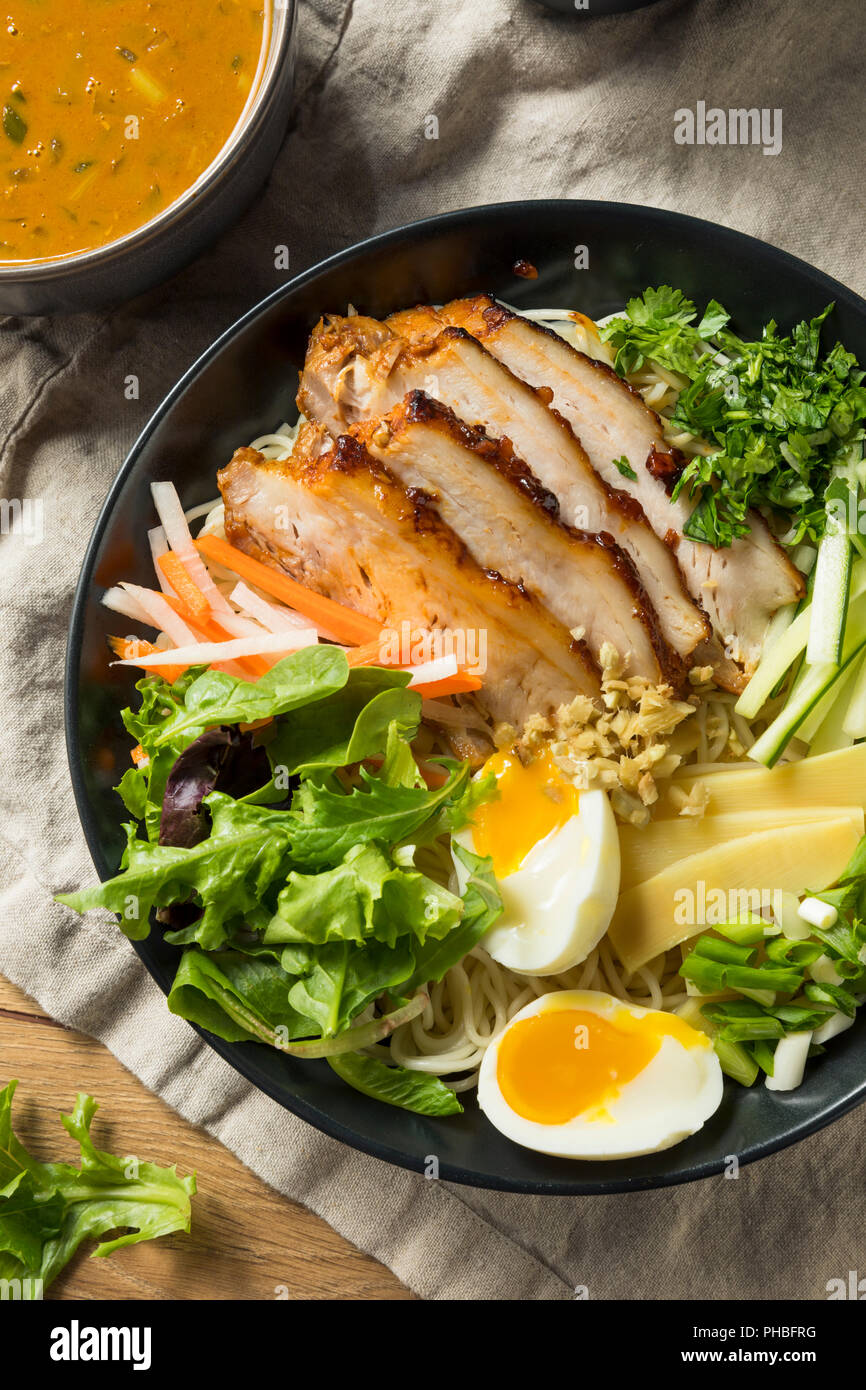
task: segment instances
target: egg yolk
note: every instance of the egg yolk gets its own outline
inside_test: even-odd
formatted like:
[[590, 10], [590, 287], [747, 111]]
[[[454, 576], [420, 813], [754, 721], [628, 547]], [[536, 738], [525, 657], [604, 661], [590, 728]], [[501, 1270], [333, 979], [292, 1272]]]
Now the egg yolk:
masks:
[[585, 1009], [546, 1009], [509, 1027], [498, 1046], [497, 1081], [506, 1104], [522, 1118], [548, 1125], [563, 1124], [598, 1106], [598, 1119], [606, 1118], [603, 1108], [652, 1061], [666, 1036], [672, 1036], [686, 1047], [709, 1046], [709, 1039], [676, 1016], [659, 1012], [636, 1017], [623, 1008], [610, 1018]]
[[566, 823], [578, 811], [579, 793], [557, 768], [549, 751], [543, 754], [526, 766], [511, 752], [497, 752], [485, 764], [484, 773], [494, 773], [500, 797], [481, 805], [474, 814], [472, 836], [476, 853], [491, 857], [497, 878], [502, 879], [517, 870], [535, 844]]

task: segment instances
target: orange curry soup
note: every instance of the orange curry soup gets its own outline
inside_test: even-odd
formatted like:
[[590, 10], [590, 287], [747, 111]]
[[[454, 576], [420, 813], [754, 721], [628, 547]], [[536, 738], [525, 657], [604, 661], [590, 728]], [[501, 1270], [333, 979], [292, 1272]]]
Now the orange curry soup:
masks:
[[7, 0], [0, 36], [0, 264], [65, 256], [104, 245], [152, 219], [171, 205], [213, 161], [232, 131], [253, 88], [268, 21], [266, 0], [115, 0]]

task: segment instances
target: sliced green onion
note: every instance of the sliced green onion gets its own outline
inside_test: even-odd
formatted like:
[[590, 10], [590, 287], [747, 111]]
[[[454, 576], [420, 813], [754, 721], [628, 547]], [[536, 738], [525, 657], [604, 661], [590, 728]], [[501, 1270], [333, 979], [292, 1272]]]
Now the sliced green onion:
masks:
[[734, 1020], [723, 1025], [718, 1036], [725, 1041], [746, 1042], [768, 1039], [779, 1040], [785, 1035], [785, 1028], [781, 1021], [768, 1014], [761, 1018]]
[[802, 972], [764, 965], [756, 967], [748, 966], [729, 966], [724, 968], [727, 987], [735, 989], [742, 988], [768, 989], [783, 993], [792, 992], [798, 988], [802, 980]]
[[766, 951], [767, 959], [782, 965], [789, 965], [793, 967], [804, 968], [814, 962], [823, 952], [822, 944], [805, 940], [790, 940], [784, 937], [778, 937], [766, 943]]
[[695, 944], [694, 949], [698, 954], [711, 960], [726, 963], [748, 965], [755, 955], [755, 950], [744, 945], [740, 945], [730, 940], [719, 939], [710, 935], [702, 935]]
[[752, 1085], [758, 1074], [758, 1066], [748, 1050], [740, 1044], [715, 1036], [713, 1044], [723, 1072], [734, 1080], [747, 1087]]
[[760, 1068], [768, 1075], [773, 1076], [775, 1045], [771, 1046], [769, 1042], [763, 1039], [754, 1041], [751, 1051]]
[[793, 1004], [777, 1006], [773, 1011], [774, 1016], [780, 1020], [788, 1031], [814, 1031], [824, 1023], [830, 1015], [826, 1009], [808, 1009], [801, 1005]]
[[701, 1007], [701, 1011], [706, 1017], [714, 1021], [725, 1020], [729, 1018], [747, 1018], [762, 1017], [766, 1011], [757, 1005], [746, 1000], [739, 999], [719, 1000]]
[[804, 985], [803, 991], [807, 998], [814, 1002], [827, 1004], [843, 1013], [848, 1017], [855, 1017], [857, 1006], [855, 998], [847, 989], [827, 983], [821, 983], [810, 981]]
[[693, 950], [684, 960], [679, 972], [680, 976], [696, 985], [703, 993], [716, 993], [728, 988], [764, 990], [785, 993], [789, 993], [799, 988], [802, 982], [802, 972], [765, 965], [757, 967], [737, 964], [725, 964], [709, 958]]
[[726, 938], [742, 946], [754, 946], [761, 942], [768, 936], [778, 934], [780, 927], [758, 916], [752, 916], [748, 920], [715, 925], [714, 930]]

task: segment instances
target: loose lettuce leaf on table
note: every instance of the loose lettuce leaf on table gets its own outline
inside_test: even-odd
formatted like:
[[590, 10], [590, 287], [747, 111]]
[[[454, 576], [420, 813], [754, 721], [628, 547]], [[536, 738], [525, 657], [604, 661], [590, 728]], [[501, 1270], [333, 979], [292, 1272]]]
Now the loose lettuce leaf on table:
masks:
[[119, 1248], [181, 1230], [190, 1231], [191, 1197], [196, 1192], [195, 1176], [180, 1178], [174, 1167], [168, 1168], [130, 1158], [121, 1158], [95, 1149], [89, 1133], [97, 1105], [93, 1098], [79, 1093], [73, 1115], [61, 1117], [65, 1130], [80, 1145], [80, 1168], [64, 1163], [38, 1163], [23, 1147], [12, 1130], [11, 1111], [17, 1082], [11, 1080], [0, 1093], [0, 1279], [41, 1280], [46, 1289], [85, 1239], [99, 1237], [114, 1230], [127, 1230], [126, 1234], [98, 1245], [92, 1255], [103, 1258]]

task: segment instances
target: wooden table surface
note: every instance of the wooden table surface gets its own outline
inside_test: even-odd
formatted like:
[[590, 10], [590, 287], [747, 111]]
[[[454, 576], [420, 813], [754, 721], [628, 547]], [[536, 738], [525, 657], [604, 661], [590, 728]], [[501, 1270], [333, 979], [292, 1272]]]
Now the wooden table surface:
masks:
[[101, 1105], [92, 1129], [97, 1147], [119, 1153], [137, 1153], [162, 1165], [177, 1164], [180, 1173], [198, 1172], [198, 1194], [193, 1200], [193, 1231], [129, 1247], [104, 1260], [89, 1260], [85, 1246], [49, 1290], [46, 1297], [72, 1300], [135, 1299], [408, 1299], [413, 1296], [386, 1268], [351, 1245], [314, 1214], [272, 1190], [207, 1133], [190, 1125], [142, 1085], [104, 1046], [55, 1022], [21, 991], [0, 976], [0, 1086], [12, 1077], [19, 1080], [12, 1120], [19, 1137], [38, 1159], [77, 1161], [79, 1151], [61, 1128], [58, 1115], [71, 1110], [77, 1090], [92, 1094]]

